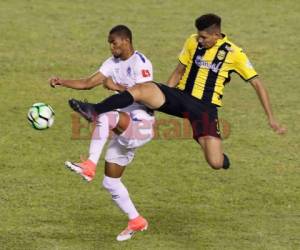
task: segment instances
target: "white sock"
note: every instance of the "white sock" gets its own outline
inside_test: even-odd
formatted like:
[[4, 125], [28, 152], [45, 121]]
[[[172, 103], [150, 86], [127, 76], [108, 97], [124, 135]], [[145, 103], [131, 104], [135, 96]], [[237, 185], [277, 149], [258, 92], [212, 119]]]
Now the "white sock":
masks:
[[115, 202], [122, 211], [128, 215], [129, 220], [133, 219], [139, 216], [139, 214], [129, 196], [129, 194], [126, 188], [122, 182], [121, 183], [121, 178], [113, 178], [106, 176], [104, 176], [103, 183], [103, 187], [109, 191], [111, 193], [113, 201]]
[[113, 111], [114, 112], [110, 112], [102, 114], [97, 117], [95, 129], [94, 129], [90, 145], [89, 154], [89, 159], [97, 165], [98, 162], [102, 152], [104, 146], [108, 138], [109, 134], [109, 130], [114, 128], [117, 125], [118, 121], [118, 117], [119, 117], [117, 112]]

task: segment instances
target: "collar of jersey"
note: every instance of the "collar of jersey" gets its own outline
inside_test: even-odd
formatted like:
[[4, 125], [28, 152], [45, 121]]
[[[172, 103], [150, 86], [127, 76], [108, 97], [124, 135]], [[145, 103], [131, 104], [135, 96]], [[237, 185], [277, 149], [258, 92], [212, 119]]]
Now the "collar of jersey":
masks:
[[215, 45], [213, 45], [218, 47], [221, 46], [224, 42], [228, 41], [227, 36], [226, 35], [222, 33], [221, 36], [222, 34], [222, 39], [218, 39]]

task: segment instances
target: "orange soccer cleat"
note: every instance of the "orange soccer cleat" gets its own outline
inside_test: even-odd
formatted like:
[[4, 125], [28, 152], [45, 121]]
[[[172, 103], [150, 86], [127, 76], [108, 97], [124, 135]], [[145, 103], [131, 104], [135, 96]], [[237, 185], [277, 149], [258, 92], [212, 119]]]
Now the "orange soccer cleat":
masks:
[[79, 163], [75, 163], [68, 161], [65, 162], [65, 166], [72, 171], [76, 172], [78, 174], [85, 180], [89, 182], [93, 179], [96, 173], [96, 164], [90, 160], [86, 160], [86, 161]]
[[117, 236], [117, 241], [123, 241], [131, 239], [136, 232], [141, 231], [147, 230], [148, 226], [148, 223], [146, 219], [141, 216], [136, 217], [138, 218], [133, 219], [128, 222], [128, 226]]

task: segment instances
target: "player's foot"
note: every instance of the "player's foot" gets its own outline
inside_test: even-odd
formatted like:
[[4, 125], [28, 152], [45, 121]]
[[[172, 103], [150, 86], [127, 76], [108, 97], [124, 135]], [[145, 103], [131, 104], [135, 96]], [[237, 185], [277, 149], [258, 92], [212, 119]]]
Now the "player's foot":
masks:
[[141, 231], [147, 230], [148, 227], [148, 223], [146, 219], [141, 216], [131, 220], [128, 222], [128, 226], [117, 236], [117, 241], [123, 241], [131, 239], [136, 232]]
[[82, 115], [87, 121], [92, 122], [96, 116], [96, 114], [92, 104], [85, 102], [80, 101], [75, 99], [70, 99], [69, 102], [69, 106], [75, 111]]
[[73, 163], [69, 161], [67, 161], [65, 162], [65, 166], [69, 169], [75, 172], [80, 175], [83, 179], [89, 182], [94, 178], [96, 171], [96, 164], [94, 163], [90, 160], [87, 160], [81, 163]]

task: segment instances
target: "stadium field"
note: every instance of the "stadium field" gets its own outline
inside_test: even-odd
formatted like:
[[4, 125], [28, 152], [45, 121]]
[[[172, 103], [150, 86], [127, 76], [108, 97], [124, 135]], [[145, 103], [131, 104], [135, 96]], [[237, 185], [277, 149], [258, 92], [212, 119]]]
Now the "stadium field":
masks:
[[[0, 249], [17, 250], [52, 250], [170, 249], [225, 250], [229, 249], [278, 250], [300, 250], [300, 114], [299, 95], [300, 91], [299, 44], [300, 2], [291, 0], [214, 1], [152, 0], [128, 1], [56, 0], [49, 1], [29, 0], [0, 0], [0, 97]], [[138, 209], [149, 221], [149, 230], [138, 234], [130, 241], [118, 243], [114, 238], [126, 226], [127, 219], [112, 202], [110, 196], [101, 186], [104, 160], [100, 161], [96, 178], [89, 185], [64, 168], [64, 160], [79, 160], [80, 155], [87, 155], [89, 145], [87, 124], [77, 119], [66, 102], [70, 97], [98, 101], [112, 93], [100, 87], [89, 91], [79, 91], [63, 88], [51, 89], [48, 84], [48, 78], [53, 75], [69, 78], [81, 78], [95, 71], [110, 54], [107, 42], [107, 34], [111, 27], [118, 24], [127, 24], [133, 31], [135, 48], [146, 54], [152, 60], [156, 82], [165, 82], [177, 63], [177, 57], [186, 38], [194, 31], [194, 18], [208, 12], [215, 13], [223, 17], [223, 31], [234, 42], [245, 50], [269, 91], [275, 117], [289, 129], [285, 136], [275, 135], [268, 126], [264, 113], [252, 87], [235, 75], [225, 90], [224, 107], [220, 109], [220, 116], [226, 125], [224, 145], [232, 163], [229, 171], [215, 171], [209, 168], [198, 145], [182, 134], [175, 134], [172, 124], [183, 124], [169, 116], [157, 113], [157, 119], [161, 122], [156, 139], [139, 150], [134, 161], [127, 170], [123, 179]], [[34, 102], [45, 102], [50, 104], [56, 112], [56, 119], [52, 128], [44, 131], [38, 131], [31, 128], [26, 119], [27, 111]]]

